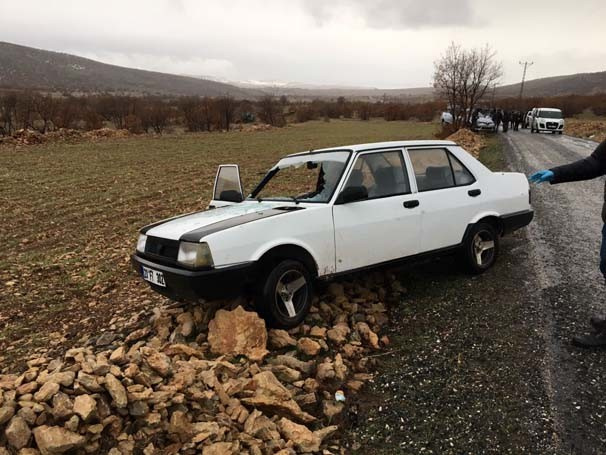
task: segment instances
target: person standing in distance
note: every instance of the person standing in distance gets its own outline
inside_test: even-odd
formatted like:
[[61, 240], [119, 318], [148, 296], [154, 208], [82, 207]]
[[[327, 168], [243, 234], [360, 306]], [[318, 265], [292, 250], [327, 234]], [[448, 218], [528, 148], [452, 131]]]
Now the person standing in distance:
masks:
[[[564, 165], [533, 173], [529, 178], [530, 183], [539, 184], [543, 182], [547, 182], [554, 184], [587, 180], [606, 175], [606, 140], [600, 144], [589, 157]], [[590, 334], [575, 336], [572, 343], [581, 347], [606, 347], [606, 318], [603, 316], [595, 316], [590, 319], [590, 324], [593, 330]], [[601, 215], [604, 223], [602, 230], [602, 240], [600, 252], [600, 260], [599, 267], [601, 272], [604, 277], [606, 286], [606, 184], [605, 182], [604, 195], [604, 202]]]

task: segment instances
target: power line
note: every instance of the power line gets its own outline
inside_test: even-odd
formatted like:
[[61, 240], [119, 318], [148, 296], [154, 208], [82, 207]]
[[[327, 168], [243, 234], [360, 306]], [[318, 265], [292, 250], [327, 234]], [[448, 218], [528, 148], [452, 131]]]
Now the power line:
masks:
[[535, 63], [526, 61], [524, 62], [520, 61], [519, 64], [524, 66], [523, 74], [521, 84], [519, 97], [521, 101], [523, 96], [523, 92], [525, 81], [528, 66], [531, 66]]

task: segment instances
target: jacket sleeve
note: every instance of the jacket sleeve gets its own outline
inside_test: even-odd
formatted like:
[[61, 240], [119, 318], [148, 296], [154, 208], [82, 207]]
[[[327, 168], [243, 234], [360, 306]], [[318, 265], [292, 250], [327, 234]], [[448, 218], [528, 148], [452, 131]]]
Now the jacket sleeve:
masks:
[[549, 169], [554, 173], [554, 177], [551, 182], [553, 184], [587, 180], [606, 174], [606, 141], [603, 141], [589, 157], [568, 164]]

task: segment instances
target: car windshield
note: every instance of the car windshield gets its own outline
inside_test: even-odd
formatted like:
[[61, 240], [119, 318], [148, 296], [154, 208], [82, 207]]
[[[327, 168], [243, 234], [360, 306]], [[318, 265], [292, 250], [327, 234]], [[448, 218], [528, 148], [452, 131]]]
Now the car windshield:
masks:
[[327, 203], [333, 194], [341, 176], [350, 153], [349, 151], [338, 151], [334, 152], [319, 152], [287, 157], [279, 161], [277, 165], [272, 168], [259, 187], [251, 194], [252, 198], [267, 200], [290, 200], [298, 202], [310, 202]]
[[553, 111], [541, 110], [539, 116], [539, 117], [543, 118], [560, 119], [562, 118], [562, 114], [561, 111]]

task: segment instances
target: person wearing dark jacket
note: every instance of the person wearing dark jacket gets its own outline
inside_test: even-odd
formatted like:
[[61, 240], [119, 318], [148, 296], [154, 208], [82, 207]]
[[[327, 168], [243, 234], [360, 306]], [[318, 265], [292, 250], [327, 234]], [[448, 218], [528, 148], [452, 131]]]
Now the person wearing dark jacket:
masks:
[[[606, 175], [606, 141], [603, 141], [589, 157], [564, 165], [547, 170], [543, 170], [533, 173], [529, 178], [530, 182], [538, 184], [544, 182], [549, 182], [555, 184], [593, 179], [600, 176]], [[593, 330], [591, 334], [578, 336], [573, 337], [573, 343], [581, 347], [606, 347], [606, 319], [602, 317], [593, 317], [589, 320]], [[606, 285], [606, 184], [605, 182], [604, 195], [604, 202], [601, 214], [604, 225], [602, 229], [602, 240], [600, 252], [600, 270], [605, 279]]]
[[505, 110], [504, 112], [503, 110], [502, 120], [503, 124], [502, 129], [504, 133], [508, 131], [510, 120], [510, 115], [509, 111]]

